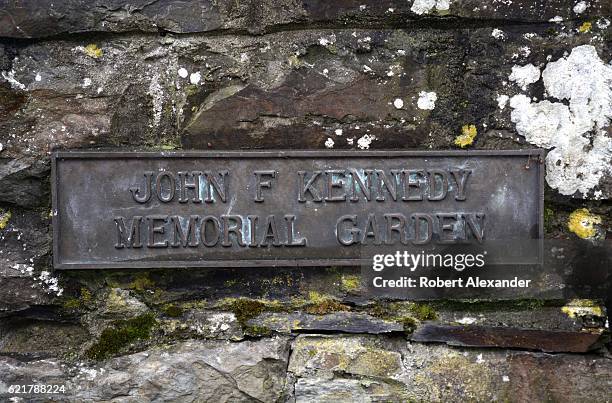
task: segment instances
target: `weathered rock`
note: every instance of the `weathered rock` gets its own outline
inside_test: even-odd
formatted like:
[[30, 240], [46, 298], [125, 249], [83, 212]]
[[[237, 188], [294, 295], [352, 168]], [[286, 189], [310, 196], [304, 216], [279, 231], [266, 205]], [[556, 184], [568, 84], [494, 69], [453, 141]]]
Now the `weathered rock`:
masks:
[[[580, 33], [576, 22], [555, 26], [555, 36], [546, 25], [517, 25], [469, 30], [420, 30], [415, 36], [402, 29], [366, 30], [305, 30], [270, 34], [259, 37], [244, 36], [204, 37], [199, 36], [163, 37], [128, 35], [87, 44], [78, 40], [46, 41], [15, 49], [10, 70], [3, 71], [0, 121], [2, 153], [11, 159], [6, 161], [7, 178], [34, 177], [31, 199], [10, 190], [5, 197], [10, 203], [22, 198], [26, 204], [45, 193], [39, 182], [41, 171], [30, 167], [23, 155], [45, 156], [49, 149], [122, 146], [208, 148], [324, 148], [326, 143], [335, 148], [449, 148], [464, 125], [474, 125], [478, 133], [472, 146], [483, 148], [511, 148], [539, 146], [518, 116], [516, 99], [546, 98], [537, 108], [550, 101], [546, 89], [565, 93], [581, 83], [573, 72], [569, 82], [549, 73], [543, 90], [541, 80], [528, 84], [513, 71], [524, 66], [551, 70], [563, 60], [562, 54], [589, 48], [591, 60], [600, 59], [592, 99], [606, 99], [605, 57], [610, 46], [600, 38], [611, 28], [604, 23], [591, 25], [591, 32]], [[608, 157], [602, 151], [609, 135], [590, 130], [580, 138], [597, 140], [596, 152], [580, 150], [580, 160], [594, 166], [586, 171], [573, 162], [561, 171], [549, 165], [549, 183], [558, 189], [558, 172], [570, 175], [580, 198], [608, 198], [610, 172], [595, 169], [597, 164], [605, 166]], [[419, 108], [421, 93], [437, 96], [430, 108]], [[555, 119], [556, 114], [547, 114], [546, 119]], [[514, 127], [522, 136], [513, 135]]]
[[45, 209], [39, 210], [26, 210], [11, 207], [3, 210], [4, 224], [0, 231], [0, 317], [19, 311], [25, 310], [33, 306], [50, 304], [54, 297], [62, 294], [62, 288], [57, 277], [48, 272], [48, 254], [51, 248], [51, 242], [48, 224], [49, 220], [49, 211]]
[[[605, 311], [597, 302], [478, 301], [423, 304], [372, 300], [360, 286], [357, 268], [158, 269], [52, 272], [49, 152], [59, 149], [326, 149], [457, 149], [456, 138], [467, 128], [477, 134], [465, 148], [498, 150], [543, 147], [549, 149], [545, 217], [545, 264], [550, 270], [547, 298], [606, 298], [610, 247], [603, 239], [612, 224], [612, 175], [609, 171], [609, 73], [612, 2], [600, 0], [572, 1], [490, 0], [236, 1], [122, 0], [0, 1], [0, 301], [0, 400], [9, 400], [8, 384], [66, 384], [66, 395], [20, 397], [28, 401], [275, 401], [609, 401], [611, 360], [587, 350], [605, 328]], [[466, 344], [490, 348], [459, 348], [443, 344], [407, 342], [399, 321], [412, 327], [432, 319], [437, 343]], [[579, 239], [568, 223], [583, 208], [600, 218], [596, 239]], [[273, 333], [300, 334], [289, 351], [290, 339], [270, 337]], [[514, 350], [582, 351], [576, 354], [519, 352]], [[104, 362], [80, 362], [83, 358], [96, 359], [123, 354]], [[93, 343], [101, 354], [87, 354]], [[558, 288], [561, 279], [572, 287]]]
[[207, 311], [197, 310], [191, 310], [184, 315], [185, 319], [183, 320], [172, 321], [171, 328], [176, 331], [185, 331], [190, 333], [199, 337], [228, 340], [240, 340], [244, 338], [244, 333], [234, 313], [230, 312]]
[[411, 336], [411, 341], [422, 342], [443, 342], [455, 346], [516, 348], [520, 349], [537, 350], [548, 352], [568, 352], [585, 353], [601, 347], [606, 343], [607, 337], [602, 337], [601, 332], [576, 332], [523, 329], [504, 327], [462, 326], [450, 326], [431, 324], [424, 324], [419, 326]]
[[2, 320], [0, 324], [0, 354], [17, 355], [29, 359], [64, 356], [66, 354], [78, 354], [83, 346], [90, 338], [88, 332], [79, 325], [41, 321], [17, 320]]
[[337, 312], [324, 315], [312, 315], [300, 313], [264, 313], [247, 322], [247, 325], [263, 327], [279, 333], [322, 332], [355, 333], [378, 334], [398, 332], [403, 332], [404, 329], [402, 323], [379, 319], [364, 313], [348, 312]]
[[49, 172], [50, 167], [42, 161], [30, 158], [16, 159], [6, 159], [0, 158], [0, 186], [3, 190], [0, 196], [0, 203], [7, 203], [25, 207], [34, 207], [47, 205], [47, 199], [49, 195], [49, 187], [46, 182]]
[[341, 372], [353, 375], [387, 378], [395, 378], [401, 375], [404, 370], [402, 362], [402, 357], [399, 351], [403, 343], [401, 338], [393, 339], [370, 336], [299, 336], [293, 344], [289, 370], [298, 377], [315, 374], [324, 377], [331, 377], [334, 372]]
[[97, 313], [101, 318], [110, 319], [124, 319], [138, 316], [146, 313], [149, 309], [145, 304], [130, 294], [130, 291], [117, 288], [111, 288], [107, 296], [101, 304]]
[[[610, 384], [610, 378], [606, 373], [611, 369], [609, 360], [597, 356], [558, 355], [492, 350], [457, 350], [442, 345], [400, 344], [389, 338], [367, 338], [355, 336], [334, 337], [314, 336], [299, 336], [294, 343], [289, 369], [295, 377], [295, 401], [381, 401], [449, 401], [456, 402], [470, 400], [478, 401], [509, 400], [540, 400], [547, 396], [555, 401], [598, 400], [598, 396], [605, 396]], [[537, 377], [530, 372], [533, 368], [538, 368]], [[355, 363], [369, 361], [371, 366]], [[590, 379], [599, 379], [593, 385]], [[395, 356], [402, 357], [398, 362]]]
[[604, 328], [606, 317], [605, 309], [600, 302], [591, 300], [570, 302], [566, 305], [560, 301], [544, 307], [542, 302], [535, 300], [529, 304], [521, 305], [521, 301], [506, 301], [505, 306], [492, 304], [486, 301], [467, 303], [450, 302], [448, 307], [443, 302], [436, 307], [436, 323], [448, 325], [475, 325], [489, 327], [506, 327], [527, 329], [572, 331], [576, 332], [594, 327]]
[[238, 343], [219, 342], [204, 344], [194, 340], [163, 348], [159, 348], [111, 360], [99, 366], [67, 365], [53, 360], [22, 362], [6, 357], [0, 357], [0, 397], [11, 396], [7, 392], [8, 385], [33, 383], [35, 378], [40, 383], [66, 384], [66, 394], [53, 396], [62, 401], [84, 401], [88, 402], [113, 400], [118, 401], [184, 401], [197, 402], [239, 401], [243, 402], [264, 401], [279, 401], [284, 391], [289, 347], [287, 338], [274, 338], [255, 342], [249, 341]]
[[459, 0], [448, 2], [431, 2], [420, 0], [403, 1], [397, 0], [376, 1], [372, 0], [329, 2], [318, 0], [295, 1], [291, 0], [261, 2], [252, 0], [244, 2], [202, 0], [190, 3], [174, 0], [128, 2], [111, 0], [97, 0], [94, 6], [83, 0], [56, 2], [46, 0], [42, 3], [32, 0], [15, 3], [5, 0], [0, 5], [6, 11], [2, 14], [0, 36], [27, 38], [88, 31], [117, 32], [139, 30], [147, 32], [167, 31], [182, 33], [208, 32], [230, 30], [258, 33], [293, 26], [341, 21], [346, 24], [371, 26], [392, 24], [403, 27], [419, 27], [420, 18], [435, 17], [446, 17], [439, 20], [439, 25], [449, 25], [448, 18], [452, 17], [485, 22], [489, 20], [546, 22], [556, 17], [560, 19], [591, 18], [612, 13], [609, 5], [606, 1], [594, 0], [589, 2], [589, 6], [578, 14], [572, 10], [575, 2], [559, 0], [535, 4], [527, 0], [522, 0], [511, 3], [493, 1]]

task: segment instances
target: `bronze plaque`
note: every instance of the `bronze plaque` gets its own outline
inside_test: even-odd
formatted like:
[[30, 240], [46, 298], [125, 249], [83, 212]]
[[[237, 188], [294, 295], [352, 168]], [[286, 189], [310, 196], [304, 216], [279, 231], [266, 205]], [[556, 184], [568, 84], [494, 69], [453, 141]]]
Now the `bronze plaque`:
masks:
[[405, 151], [143, 152], [54, 152], [52, 168], [54, 264], [57, 269], [185, 267], [224, 267], [360, 265], [371, 261], [371, 254], [405, 250], [420, 252], [446, 250], [458, 245], [493, 245], [492, 263], [532, 264], [539, 259], [539, 251], [530, 247], [542, 238], [543, 184], [542, 152], [538, 150], [518, 151]]

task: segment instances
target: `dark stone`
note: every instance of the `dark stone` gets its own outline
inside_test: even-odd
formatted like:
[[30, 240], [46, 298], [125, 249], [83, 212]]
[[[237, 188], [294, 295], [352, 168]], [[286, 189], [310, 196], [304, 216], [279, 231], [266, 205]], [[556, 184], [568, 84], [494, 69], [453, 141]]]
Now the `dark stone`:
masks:
[[35, 160], [27, 158], [21, 159], [10, 159], [0, 158], [0, 188], [3, 190], [0, 193], [0, 203], [8, 203], [25, 207], [34, 207], [48, 204], [46, 199], [49, 195], [49, 186], [45, 179], [46, 179], [49, 172], [49, 164], [45, 161]]
[[574, 332], [543, 330], [523, 329], [504, 327], [458, 326], [452, 326], [429, 324], [423, 324], [417, 328], [411, 337], [411, 341], [422, 342], [442, 342], [454, 346], [513, 348], [533, 350], [540, 350], [546, 352], [565, 352], [584, 353], [602, 347], [606, 338], [597, 332]]
[[67, 353], [72, 354], [78, 353], [84, 343], [89, 342], [90, 336], [84, 328], [78, 325], [43, 321], [22, 320], [18, 319], [0, 321], [0, 354], [9, 354], [22, 356], [27, 359], [61, 356]]
[[[323, 0], [302, 0], [263, 1], [250, 0], [245, 2], [200, 0], [189, 2], [177, 0], [139, 1], [109, 0], [97, 0], [93, 2], [85, 0], [54, 1], [50, 0], [29, 0], [17, 2], [1, 0], [0, 7], [4, 11], [0, 16], [0, 37], [27, 38], [46, 37], [66, 33], [79, 33], [91, 31], [112, 32], [138, 31], [149, 32], [166, 31], [178, 33], [192, 33], [231, 30], [253, 33], [262, 33], [292, 25], [325, 24], [340, 22], [368, 27], [378, 26], [417, 27], [436, 25], [440, 27], [450, 27], [459, 19], [484, 24], [491, 20], [508, 21], [547, 22], [556, 15], [567, 20], [579, 17], [572, 11], [575, 2], [567, 0], [554, 0], [535, 5], [531, 0], [518, 0], [511, 2], [468, 0], [451, 1], [450, 10], [432, 11], [421, 15], [411, 12], [413, 1], [397, 0], [344, 0], [331, 2]], [[579, 18], [591, 18], [611, 14], [611, 7], [608, 1], [589, 2], [589, 6]], [[427, 20], [425, 25], [420, 20]]]

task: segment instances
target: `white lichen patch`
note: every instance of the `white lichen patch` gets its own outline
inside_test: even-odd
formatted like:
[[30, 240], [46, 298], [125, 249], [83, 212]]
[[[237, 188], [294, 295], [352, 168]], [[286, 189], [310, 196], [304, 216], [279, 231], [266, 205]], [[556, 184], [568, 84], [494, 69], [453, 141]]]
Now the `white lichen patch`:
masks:
[[579, 14], [583, 13], [587, 8], [588, 6], [586, 2], [585, 1], [581, 1], [577, 3], [573, 8], [574, 13]]
[[318, 41], [319, 45], [326, 47], [332, 45], [336, 42], [336, 38], [335, 34], [331, 34], [331, 35], [323, 37], [320, 37]]
[[82, 87], [84, 88], [89, 87], [92, 83], [91, 79], [87, 77], [83, 79], [83, 82]]
[[434, 8], [438, 11], [444, 11], [449, 10], [450, 6], [450, 0], [415, 0], [411, 7], [411, 11], [419, 15], [430, 13]]
[[38, 278], [42, 283], [49, 293], [53, 293], [58, 296], [60, 296], [63, 294], [63, 290], [58, 284], [59, 280], [55, 277], [52, 277], [50, 273], [46, 271], [42, 271], [39, 278]]
[[537, 67], [532, 64], [528, 64], [524, 66], [518, 66], [516, 65], [512, 67], [512, 72], [509, 77], [510, 81], [516, 82], [523, 90], [526, 90], [527, 86], [538, 81], [540, 77], [540, 71]]
[[340, 136], [342, 136], [343, 132], [343, 130], [341, 129], [335, 129], [335, 135]]
[[201, 73], [199, 72], [195, 72], [190, 75], [190, 83], [194, 85], [196, 85], [200, 82], [201, 78]]
[[419, 109], [426, 110], [433, 110], [435, 107], [435, 103], [437, 100], [437, 94], [434, 92], [430, 92], [422, 91], [419, 93], [419, 97], [417, 101], [417, 105]]
[[187, 70], [185, 68], [181, 67], [182, 68], [179, 68], [177, 72], [179, 76], [179, 77], [183, 78], [187, 78], [188, 74], [189, 74]]
[[457, 323], [465, 325], [471, 325], [477, 322], [477, 319], [472, 317], [464, 317], [456, 321]]
[[503, 110], [507, 104], [509, 98], [510, 97], [504, 94], [500, 94], [496, 99], [498, 106], [500, 110]]
[[42, 79], [42, 75], [41, 77], [40, 73], [37, 73], [35, 76], [35, 80], [36, 82], [40, 82]]
[[546, 96], [551, 99], [535, 102], [523, 93], [511, 97], [510, 104], [512, 109], [511, 118], [516, 125], [516, 131], [529, 142], [540, 147], [551, 149], [546, 158], [546, 178], [549, 185], [565, 195], [571, 195], [579, 191], [585, 196], [598, 185], [602, 177], [612, 174], [612, 140], [607, 134], [606, 130], [612, 118], [612, 67], [600, 59], [594, 47], [590, 45], [583, 45], [574, 48], [569, 55], [553, 62], [549, 62], [542, 73]]
[[25, 90], [26, 86], [15, 78], [15, 72], [16, 71], [13, 70], [9, 71], [3, 71], [1, 72], [1, 76], [10, 84], [13, 89]]
[[208, 320], [210, 327], [211, 333], [224, 332], [230, 329], [232, 323], [236, 322], [236, 316], [232, 313], [217, 313], [212, 315]]
[[610, 21], [607, 19], [602, 17], [598, 21], [597, 19], [596, 25], [599, 29], [603, 30], [609, 27], [610, 25]]
[[394, 107], [397, 109], [402, 109], [404, 105], [404, 104], [403, 100], [399, 98], [396, 98], [393, 102]]
[[334, 140], [331, 138], [327, 138], [326, 142], [325, 143], [325, 147], [328, 148], [333, 148], [334, 144]]
[[505, 35], [503, 31], [499, 29], [495, 28], [493, 28], [491, 36], [494, 37], [496, 39], [501, 40], [505, 38]]
[[375, 139], [375, 137], [368, 134], [365, 134], [365, 135], [358, 139], [357, 141], [357, 145], [359, 149], [369, 149], [370, 147], [371, 142]]
[[563, 18], [560, 16], [556, 16], [554, 17], [548, 20], [550, 21], [548, 22], [559, 23], [563, 22]]
[[35, 275], [33, 267], [29, 265], [25, 264], [16, 264], [12, 266], [12, 269], [18, 271], [22, 274], [28, 275], [33, 278], [38, 283], [35, 283], [48, 293], [53, 294], [57, 296], [61, 296], [64, 290], [59, 285], [59, 279], [52, 276], [50, 272], [46, 271], [41, 271], [38, 276]]

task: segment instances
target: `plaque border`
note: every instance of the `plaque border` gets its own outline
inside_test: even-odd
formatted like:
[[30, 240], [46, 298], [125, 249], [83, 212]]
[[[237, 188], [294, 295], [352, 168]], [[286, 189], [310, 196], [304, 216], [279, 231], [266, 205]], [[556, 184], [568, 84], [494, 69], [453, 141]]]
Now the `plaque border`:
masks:
[[543, 257], [544, 219], [544, 170], [543, 166], [545, 150], [541, 149], [495, 150], [367, 150], [363, 151], [353, 150], [285, 150], [263, 151], [224, 150], [216, 151], [115, 151], [91, 150], [55, 151], [51, 153], [51, 173], [53, 266], [57, 270], [106, 269], [143, 269], [166, 268], [207, 268], [294, 267], [353, 266], [358, 266], [371, 263], [369, 259], [267, 259], [176, 261], [136, 261], [93, 263], [61, 263], [59, 257], [59, 223], [60, 219], [57, 207], [59, 179], [57, 175], [57, 164], [59, 159], [78, 159], [167, 158], [330, 158], [338, 159], [345, 158], [380, 157], [464, 157], [525, 156], [528, 162], [537, 157], [539, 170], [537, 195], [539, 209], [538, 220], [539, 262]]

